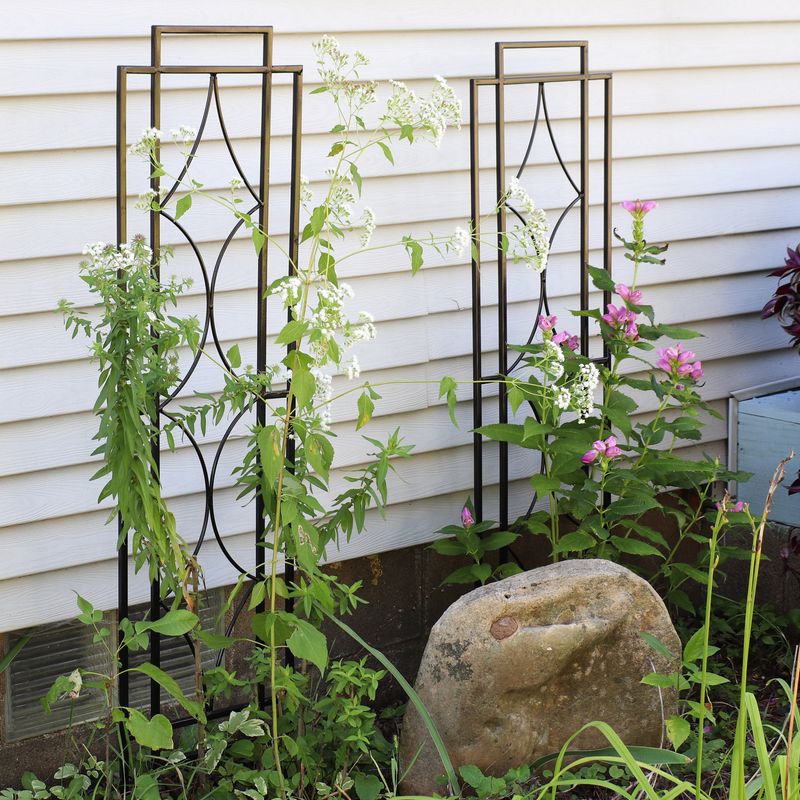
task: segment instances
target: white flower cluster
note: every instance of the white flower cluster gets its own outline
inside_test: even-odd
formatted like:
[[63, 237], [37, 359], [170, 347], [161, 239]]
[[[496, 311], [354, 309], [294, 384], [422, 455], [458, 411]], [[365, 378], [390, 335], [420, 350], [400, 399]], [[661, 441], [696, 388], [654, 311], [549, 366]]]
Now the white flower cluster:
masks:
[[336, 175], [333, 170], [327, 170], [332, 182], [327, 203], [329, 213], [339, 226], [346, 227], [351, 224], [353, 210], [352, 205], [356, 200], [352, 184], [352, 176], [348, 173]]
[[356, 356], [352, 355], [345, 369], [345, 373], [349, 380], [354, 380], [360, 376], [360, 365]]
[[565, 359], [563, 349], [558, 345], [553, 342], [551, 338], [546, 338], [543, 343], [545, 348], [541, 364], [541, 368], [545, 375], [554, 381], [560, 379], [564, 373], [564, 368], [563, 364]]
[[333, 36], [325, 35], [312, 45], [317, 58], [318, 73], [325, 87], [335, 95], [343, 91], [356, 106], [362, 107], [375, 101], [376, 82], [372, 81], [360, 81], [352, 79], [358, 77], [358, 68], [369, 64], [369, 60], [361, 51], [356, 51], [352, 56], [344, 51], [337, 40]]
[[301, 174], [300, 179], [300, 202], [305, 206], [309, 205], [313, 199], [313, 195], [310, 189], [309, 180], [306, 176]]
[[153, 153], [158, 144], [163, 138], [163, 132], [156, 128], [148, 128], [143, 131], [138, 140], [131, 145], [130, 150], [131, 154], [149, 158]]
[[549, 255], [550, 243], [549, 239], [550, 231], [546, 215], [543, 209], [537, 208], [533, 200], [515, 176], [510, 182], [505, 195], [505, 202], [512, 200], [517, 202], [520, 207], [518, 211], [524, 219], [524, 223], [516, 223], [509, 232], [509, 253], [515, 262], [521, 262], [539, 274], [546, 268]]
[[594, 394], [599, 381], [599, 371], [594, 363], [590, 362], [579, 365], [579, 372], [572, 385], [572, 401], [578, 416], [578, 422], [582, 423], [591, 416], [594, 406]]
[[197, 130], [191, 126], [182, 125], [175, 129], [170, 130], [170, 136], [173, 141], [177, 143], [185, 144], [193, 143], [197, 136]]
[[376, 336], [376, 331], [373, 315], [365, 311], [361, 311], [356, 322], [348, 322], [345, 327], [345, 345], [348, 347], [358, 342], [375, 340]]
[[365, 208], [363, 212], [362, 223], [362, 232], [360, 238], [360, 243], [362, 248], [366, 248], [369, 244], [376, 227], [376, 218], [374, 213], [371, 208]]
[[334, 336], [336, 332], [344, 328], [348, 323], [343, 307], [346, 300], [353, 297], [353, 290], [348, 284], [343, 282], [336, 285], [326, 280], [317, 290], [317, 305], [311, 317], [311, 326], [320, 331], [323, 337], [328, 338]]
[[390, 80], [389, 82], [392, 88], [392, 93], [388, 100], [385, 114], [381, 121], [391, 121], [400, 126], [407, 125], [413, 125], [416, 117], [416, 108], [418, 100], [416, 93], [405, 85], [402, 81]]
[[319, 406], [318, 417], [320, 427], [324, 430], [329, 430], [332, 418], [331, 410], [332, 388], [332, 376], [318, 369], [311, 370], [315, 380], [314, 404]]
[[451, 240], [452, 247], [459, 257], [463, 255], [464, 252], [470, 248], [471, 238], [468, 232], [461, 227], [457, 227], [455, 230]]
[[535, 203], [525, 188], [521, 184], [518, 178], [514, 175], [511, 179], [507, 188], [507, 199], [518, 201], [524, 214], [529, 215], [533, 213], [535, 209]]
[[301, 300], [303, 285], [300, 279], [296, 276], [290, 276], [280, 282], [273, 291], [274, 294], [281, 298], [284, 307], [287, 308], [293, 307]]
[[452, 88], [442, 76], [435, 76], [436, 84], [430, 96], [424, 100], [420, 108], [421, 125], [430, 131], [434, 145], [439, 147], [448, 125], [460, 128], [462, 115], [462, 104]]
[[94, 264], [118, 270], [128, 270], [137, 266], [137, 258], [140, 265], [142, 261], [149, 261], [152, 255], [150, 247], [143, 242], [138, 241], [134, 243], [123, 243], [118, 247], [102, 242], [98, 242], [85, 245], [82, 252]]
[[406, 83], [391, 80], [392, 93], [387, 102], [386, 110], [380, 121], [384, 124], [393, 123], [401, 127], [410, 126], [428, 133], [435, 146], [439, 147], [448, 126], [455, 126], [460, 128], [462, 115], [462, 104], [452, 88], [442, 76], [435, 76], [435, 85], [430, 95], [420, 102], [415, 92], [407, 87]]
[[157, 192], [151, 189], [144, 192], [139, 195], [134, 205], [137, 210], [146, 211], [151, 210], [154, 202], [160, 203], [160, 202], [166, 195], [167, 191], [167, 187], [160, 187], [159, 191]]
[[555, 387], [555, 404], [562, 410], [566, 410], [569, 408], [572, 401], [572, 397], [568, 387]]

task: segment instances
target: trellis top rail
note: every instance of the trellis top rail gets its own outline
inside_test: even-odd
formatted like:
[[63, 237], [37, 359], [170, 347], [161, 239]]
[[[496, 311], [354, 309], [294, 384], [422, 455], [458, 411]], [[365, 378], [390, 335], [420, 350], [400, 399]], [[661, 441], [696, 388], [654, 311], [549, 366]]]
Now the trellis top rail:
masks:
[[252, 65], [209, 65], [205, 66], [189, 65], [184, 66], [174, 65], [150, 66], [128, 65], [122, 65], [117, 67], [119, 74], [141, 74], [145, 75], [168, 74], [303, 74], [303, 69], [302, 65], [276, 66]]
[[613, 77], [611, 72], [591, 72], [587, 73], [573, 72], [571, 73], [550, 73], [526, 75], [496, 76], [488, 76], [470, 79], [471, 84], [478, 86], [514, 85], [518, 84], [523, 85], [539, 83], [571, 82], [587, 80], [609, 80]]

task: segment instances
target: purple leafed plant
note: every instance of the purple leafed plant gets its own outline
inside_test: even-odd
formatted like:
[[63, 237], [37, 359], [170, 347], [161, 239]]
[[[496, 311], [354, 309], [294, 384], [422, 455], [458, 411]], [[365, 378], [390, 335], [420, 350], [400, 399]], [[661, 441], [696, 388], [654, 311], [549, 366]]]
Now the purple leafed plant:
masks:
[[770, 277], [779, 277], [779, 284], [773, 296], [763, 308], [761, 314], [762, 318], [778, 317], [784, 329], [791, 337], [791, 347], [800, 347], [800, 243], [795, 249], [787, 248], [787, 255], [785, 265], [769, 273]]

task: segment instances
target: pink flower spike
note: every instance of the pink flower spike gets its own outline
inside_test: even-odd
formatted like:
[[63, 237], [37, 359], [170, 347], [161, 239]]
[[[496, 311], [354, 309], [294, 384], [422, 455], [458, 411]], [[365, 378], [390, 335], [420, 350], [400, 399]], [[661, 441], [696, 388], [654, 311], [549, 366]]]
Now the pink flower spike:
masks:
[[632, 289], [622, 283], [615, 284], [615, 292], [625, 301], [634, 305], [639, 305], [643, 297], [642, 291], [637, 289]]
[[584, 454], [581, 459], [582, 463], [586, 464], [590, 464], [595, 461], [599, 454], [596, 450], [592, 449]]
[[562, 331], [555, 334], [552, 339], [553, 343], [559, 345], [565, 343], [569, 339], [569, 335], [566, 331]]
[[599, 454], [605, 453], [607, 445], [607, 442], [601, 440], [597, 440], [592, 443], [592, 449]]
[[461, 513], [461, 520], [463, 528], [470, 528], [475, 522], [474, 518], [468, 507], [464, 506]]
[[640, 214], [645, 215], [658, 206], [657, 201], [642, 201], [637, 199], [636, 201], [624, 201], [620, 204], [623, 209], [634, 215]]
[[739, 513], [744, 511], [745, 504], [744, 501], [739, 501], [732, 507], [731, 511], [736, 512], [734, 513]]
[[546, 316], [542, 314], [539, 317], [539, 325], [542, 331], [548, 331], [553, 329], [557, 322], [557, 315]]
[[576, 335], [572, 335], [569, 339], [567, 343], [568, 346], [571, 350], [576, 351], [579, 349], [580, 345], [579, 337]]

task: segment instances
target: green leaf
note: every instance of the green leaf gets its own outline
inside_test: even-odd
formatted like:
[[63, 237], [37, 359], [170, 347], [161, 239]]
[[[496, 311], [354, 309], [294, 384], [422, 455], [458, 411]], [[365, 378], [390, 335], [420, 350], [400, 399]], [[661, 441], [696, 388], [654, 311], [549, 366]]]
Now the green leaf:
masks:
[[476, 788], [485, 780], [485, 777], [481, 770], [475, 765], [464, 765], [459, 768], [460, 775], [469, 786]]
[[295, 367], [291, 373], [291, 387], [295, 397], [298, 407], [302, 409], [309, 405], [314, 395], [316, 387], [316, 383], [313, 375], [309, 370], [299, 367]]
[[362, 192], [362, 185], [363, 181], [358, 169], [355, 163], [351, 162], [349, 170], [352, 177], [357, 187], [359, 195], [360, 196]]
[[377, 775], [373, 774], [369, 774], [357, 773], [354, 777], [354, 784], [358, 800], [377, 800], [383, 788], [383, 783]]
[[663, 553], [651, 544], [640, 540], [612, 535], [609, 541], [622, 553], [640, 556], [656, 556], [663, 557]]
[[139, 666], [132, 668], [132, 671], [137, 671], [142, 673], [149, 677], [157, 683], [175, 699], [191, 716], [204, 724], [206, 723], [206, 716], [202, 706], [199, 702], [187, 698], [175, 680], [175, 679], [148, 661]]
[[149, 630], [165, 636], [182, 636], [195, 628], [199, 621], [198, 617], [191, 612], [185, 609], [174, 609], [167, 612], [164, 616], [157, 620], [145, 622], [142, 626], [142, 630]]
[[306, 620], [296, 619], [294, 630], [287, 642], [287, 646], [295, 657], [313, 663], [323, 673], [328, 663], [328, 650], [326, 636]]
[[299, 320], [291, 320], [283, 327], [276, 338], [275, 343], [279, 345], [283, 344], [287, 344], [299, 341], [305, 334], [309, 327], [308, 322]]
[[412, 275], [415, 275], [423, 265], [423, 249], [420, 243], [409, 236], [404, 236], [403, 241], [410, 258], [411, 264]]
[[151, 773], [139, 773], [136, 777], [133, 789], [133, 800], [161, 800], [161, 797], [157, 780]]
[[552, 433], [554, 429], [553, 426], [536, 421], [532, 416], [525, 419], [523, 426], [523, 431], [522, 442], [526, 442], [527, 440], [537, 436], [546, 435]]
[[519, 538], [519, 534], [511, 531], [497, 531], [481, 539], [481, 546], [484, 551], [496, 550], [509, 545]]
[[666, 721], [666, 731], [669, 739], [675, 749], [679, 749], [689, 736], [691, 731], [689, 723], [682, 717], [678, 715], [670, 716]]
[[170, 721], [163, 715], [157, 714], [149, 720], [140, 712], [130, 707], [125, 724], [127, 729], [137, 743], [153, 750], [172, 749], [173, 745], [172, 735], [173, 731]]
[[226, 353], [226, 358], [232, 368], [237, 370], [241, 365], [241, 356], [238, 344], [234, 344]]
[[676, 686], [676, 675], [664, 675], [656, 673], [652, 673], [644, 676], [641, 680], [642, 684], [663, 688], [674, 689]]
[[652, 634], [648, 632], [640, 632], [640, 637], [657, 652], [664, 657], [671, 660], [674, 657], [669, 648]]
[[475, 432], [493, 440], [509, 442], [515, 444], [522, 444], [524, 436], [524, 430], [522, 425], [511, 424], [507, 423], [496, 423], [476, 428]]
[[620, 498], [609, 505], [606, 513], [610, 518], [614, 519], [625, 516], [630, 516], [639, 515], [651, 509], [660, 507], [660, 503], [651, 496], [645, 495], [628, 495], [630, 496]]
[[462, 555], [466, 552], [466, 548], [461, 542], [454, 538], [437, 539], [429, 545], [431, 549], [440, 554], [451, 556]]
[[609, 273], [605, 269], [594, 267], [587, 265], [587, 269], [596, 288], [602, 291], [614, 291], [615, 284]]
[[257, 254], [260, 255], [266, 241], [266, 235], [256, 226], [254, 226], [251, 231], [251, 237]]
[[455, 415], [455, 411], [457, 403], [457, 394], [456, 396], [457, 383], [453, 377], [446, 376], [441, 379], [439, 393], [439, 398], [446, 396], [446, 400], [451, 421], [457, 428], [458, 426]]
[[555, 549], [557, 553], [574, 552], [579, 552], [591, 548], [596, 544], [596, 540], [588, 533], [584, 531], [575, 531], [562, 536], [559, 540]]
[[18, 640], [14, 645], [0, 660], [0, 674], [2, 674], [10, 665], [19, 654], [20, 652], [32, 637], [32, 633], [28, 633]]
[[236, 641], [234, 638], [215, 633], [215, 632], [198, 629], [197, 636], [203, 643], [212, 650], [220, 650], [225, 649], [233, 645]]
[[375, 407], [375, 405], [368, 391], [364, 391], [360, 396], [357, 402], [358, 414], [356, 429], [357, 430], [366, 425], [371, 420]]
[[542, 474], [536, 474], [530, 478], [531, 486], [538, 496], [542, 497], [556, 491], [560, 488], [562, 483], [559, 478]]
[[383, 142], [378, 141], [378, 144], [382, 150], [384, 155], [391, 164], [394, 165], [394, 161], [392, 153], [389, 147]]
[[705, 626], [701, 626], [690, 638], [686, 643], [683, 650], [683, 662], [686, 664], [691, 664], [701, 659], [703, 655], [705, 635]]
[[192, 206], [192, 194], [187, 194], [179, 199], [176, 204], [175, 220], [176, 220], [183, 216]]

